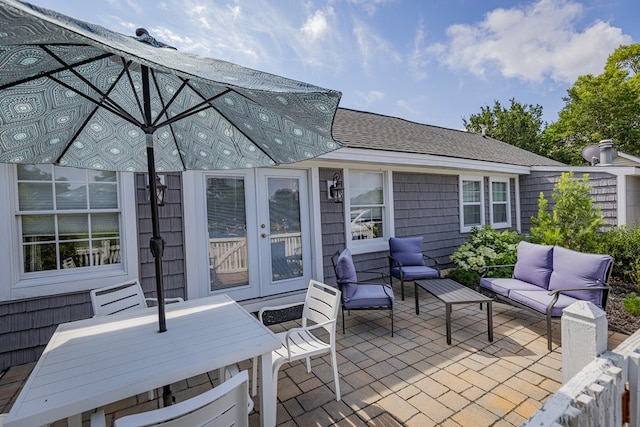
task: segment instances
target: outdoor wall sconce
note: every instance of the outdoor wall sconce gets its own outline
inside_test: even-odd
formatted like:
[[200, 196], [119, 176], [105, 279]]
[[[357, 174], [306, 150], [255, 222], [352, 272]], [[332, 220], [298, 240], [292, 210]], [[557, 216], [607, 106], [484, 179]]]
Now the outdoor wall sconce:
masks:
[[[164, 176], [161, 177], [160, 175], [156, 174], [155, 178], [156, 188], [156, 194], [157, 206], [164, 206], [164, 202], [165, 200], [167, 187], [164, 183]], [[150, 190], [148, 185], [147, 188], [148, 196], [150, 199]]]
[[329, 185], [328, 190], [328, 198], [333, 199], [335, 203], [342, 203], [344, 195], [344, 189], [341, 172], [334, 172], [333, 178], [333, 182], [328, 182]]

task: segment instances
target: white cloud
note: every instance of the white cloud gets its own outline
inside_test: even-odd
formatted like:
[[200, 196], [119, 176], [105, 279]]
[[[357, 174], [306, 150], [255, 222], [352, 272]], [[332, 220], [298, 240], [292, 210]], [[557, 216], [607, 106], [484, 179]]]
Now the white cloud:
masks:
[[424, 47], [424, 37], [425, 39], [424, 23], [421, 21], [415, 33], [413, 50], [409, 56], [408, 61], [408, 65], [415, 80], [424, 80], [428, 75], [426, 68], [429, 63], [428, 56]]
[[358, 96], [362, 99], [368, 104], [369, 104], [382, 100], [385, 96], [384, 92], [379, 91], [375, 90], [369, 90], [371, 91], [364, 93], [360, 92], [359, 91]]
[[360, 6], [370, 15], [374, 15], [377, 10], [378, 6], [381, 6], [392, 3], [396, 0], [348, 0], [349, 3], [355, 4]]
[[334, 15], [333, 9], [329, 7], [326, 11], [316, 10], [312, 15], [308, 16], [306, 21], [301, 29], [302, 33], [306, 35], [310, 39], [314, 41], [316, 40], [320, 40], [326, 36], [330, 29], [327, 18], [328, 16]]
[[397, 63], [401, 61], [401, 55], [396, 51], [392, 45], [383, 38], [378, 35], [369, 27], [359, 20], [355, 20], [353, 26], [353, 33], [356, 39], [360, 54], [362, 58], [362, 67], [367, 74], [374, 65], [379, 66], [386, 65], [390, 62]]
[[484, 20], [474, 25], [452, 25], [447, 30], [448, 42], [431, 45], [426, 51], [438, 55], [440, 61], [452, 69], [466, 70], [483, 79], [488, 71], [495, 69], [505, 77], [521, 79], [525, 81], [540, 82], [548, 77], [555, 81], [572, 83], [579, 75], [601, 73], [608, 56], [620, 45], [632, 43], [631, 37], [624, 35], [620, 29], [601, 21], [594, 22], [582, 29], [577, 29], [584, 12], [582, 5], [571, 0], [540, 0], [526, 7], [516, 7], [509, 9], [496, 9], [488, 13]]

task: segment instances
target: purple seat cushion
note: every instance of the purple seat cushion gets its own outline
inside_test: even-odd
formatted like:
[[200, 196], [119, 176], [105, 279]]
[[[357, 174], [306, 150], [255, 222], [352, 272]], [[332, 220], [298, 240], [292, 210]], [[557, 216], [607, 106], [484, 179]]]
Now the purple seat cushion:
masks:
[[[420, 279], [439, 278], [439, 272], [435, 269], [425, 266], [403, 266], [402, 271], [404, 274], [404, 280], [413, 280]], [[395, 277], [401, 277], [400, 267], [395, 267], [391, 269], [391, 274]]]
[[[535, 291], [519, 290], [513, 290], [509, 295], [510, 299], [532, 308], [539, 312], [546, 314], [546, 310], [553, 297], [547, 292], [539, 290]], [[561, 317], [563, 309], [575, 302], [579, 300], [579, 299], [566, 295], [561, 294], [552, 309], [551, 313], [552, 317]]]
[[[361, 284], [356, 287], [355, 292], [349, 301], [344, 301], [344, 309], [357, 309], [364, 308], [389, 307], [393, 304], [394, 300], [393, 292], [389, 286], [385, 285], [367, 285]], [[385, 294], [385, 287], [387, 292]]]
[[529, 290], [547, 293], [546, 291], [537, 286], [521, 280], [512, 278], [485, 278], [480, 279], [480, 286], [503, 296], [509, 297], [509, 292], [515, 290]]
[[350, 249], [348, 247], [342, 251], [337, 260], [336, 267], [337, 282], [341, 289], [343, 302], [345, 303], [349, 302], [356, 292], [357, 286], [357, 276]]
[[402, 264], [403, 268], [407, 266], [425, 266], [422, 249], [423, 243], [423, 237], [392, 238], [389, 239], [390, 255]]
[[514, 269], [513, 278], [536, 285], [544, 289], [548, 289], [553, 266], [553, 246], [541, 245], [521, 241], [518, 245], [517, 250], [517, 262]]
[[[607, 255], [583, 253], [556, 246], [554, 249], [553, 264], [553, 270], [550, 280], [548, 289], [553, 290], [584, 287], [595, 286], [602, 286], [606, 280], [606, 277], [612, 258]], [[602, 307], [602, 291], [587, 291], [571, 291], [563, 292], [564, 295], [571, 296], [580, 300], [591, 301], [596, 305]]]

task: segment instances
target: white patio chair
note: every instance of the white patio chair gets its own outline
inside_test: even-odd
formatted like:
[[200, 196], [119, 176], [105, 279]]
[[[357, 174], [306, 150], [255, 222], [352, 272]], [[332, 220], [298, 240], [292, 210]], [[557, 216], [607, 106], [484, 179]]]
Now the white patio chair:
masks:
[[[272, 353], [273, 362], [271, 375], [273, 376], [274, 392], [277, 397], [277, 387], [278, 371], [283, 364], [292, 362], [297, 360], [306, 359], [307, 373], [311, 372], [311, 357], [330, 353], [334, 377], [336, 400], [341, 401], [336, 355], [335, 342], [336, 321], [341, 299], [341, 292], [333, 287], [311, 279], [307, 292], [304, 303], [297, 303], [274, 307], [266, 307], [260, 310], [258, 316], [262, 322], [263, 312], [283, 309], [303, 304], [301, 327], [296, 327], [278, 334], [282, 342], [282, 347]], [[257, 394], [257, 375], [258, 359], [253, 358], [252, 395]], [[328, 342], [324, 341], [314, 334], [320, 329], [324, 329], [328, 334]]]
[[[137, 280], [127, 282], [91, 290], [90, 294], [94, 315], [94, 317], [102, 316], [106, 316], [130, 310], [147, 308], [147, 301], [153, 301], [157, 302], [157, 298], [146, 298], [140, 285]], [[175, 298], [165, 298], [166, 303], [184, 302], [183, 298], [177, 297]], [[154, 400], [154, 391], [149, 391], [148, 396], [149, 400]]]
[[[148, 301], [157, 301], [157, 298], [146, 298], [138, 281], [133, 279], [132, 281], [127, 282], [92, 290], [90, 293], [94, 316], [105, 316], [133, 309], [139, 309], [146, 308]], [[179, 302], [183, 302], [183, 298], [178, 297], [174, 298], [165, 298], [165, 303]]]
[[[210, 427], [221, 426], [227, 427], [232, 425], [239, 427], [248, 427], [248, 371], [241, 371], [223, 383], [206, 392], [184, 401], [170, 406], [138, 414], [126, 416], [115, 420], [114, 427], [133, 427], [156, 426], [174, 427], [195, 426], [206, 426]], [[105, 427], [106, 423], [104, 412], [101, 410], [91, 415], [91, 427]]]

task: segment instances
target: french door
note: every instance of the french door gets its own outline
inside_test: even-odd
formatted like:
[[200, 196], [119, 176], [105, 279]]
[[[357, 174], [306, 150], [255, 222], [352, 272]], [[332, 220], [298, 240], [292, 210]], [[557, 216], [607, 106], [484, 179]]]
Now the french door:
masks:
[[306, 288], [311, 275], [310, 232], [307, 172], [302, 170], [282, 169], [258, 169], [236, 174], [214, 173], [205, 177], [209, 271], [209, 293], [225, 292], [237, 300], [241, 300], [270, 295]]

